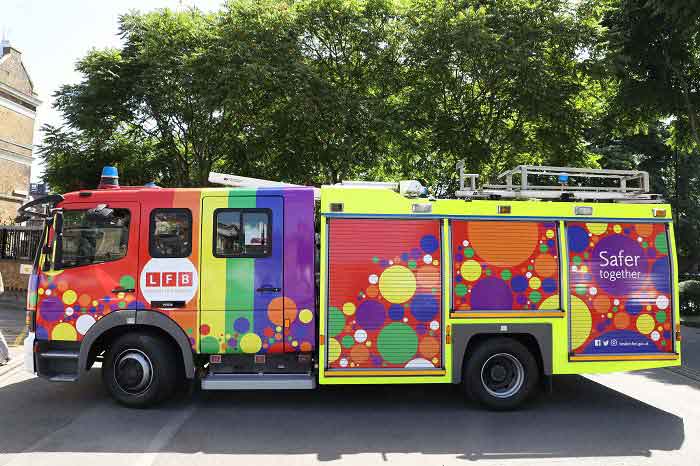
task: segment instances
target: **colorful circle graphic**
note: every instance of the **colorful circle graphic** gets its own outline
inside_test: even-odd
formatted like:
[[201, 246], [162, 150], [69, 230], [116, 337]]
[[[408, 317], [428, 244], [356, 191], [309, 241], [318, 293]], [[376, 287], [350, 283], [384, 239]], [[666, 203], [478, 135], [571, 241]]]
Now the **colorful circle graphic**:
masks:
[[648, 314], [642, 314], [637, 317], [636, 323], [636, 327], [639, 332], [643, 334], [648, 334], [654, 330], [655, 322], [652, 316]]
[[432, 295], [426, 294], [417, 294], [412, 300], [410, 304], [410, 309], [411, 313], [415, 318], [416, 320], [424, 322], [430, 321], [437, 315], [439, 308], [438, 301]]
[[401, 323], [391, 323], [383, 328], [379, 334], [377, 341], [377, 347], [380, 354], [387, 362], [394, 364], [401, 364], [411, 359], [416, 353], [418, 346], [418, 338], [414, 330], [408, 325]]
[[[522, 263], [529, 257], [538, 245], [538, 224], [534, 222], [512, 222], [485, 221], [481, 222], [468, 222], [468, 236], [472, 247], [484, 262], [497, 266], [510, 266]], [[503, 243], [499, 237], [493, 233], [501, 230], [506, 231], [519, 241], [510, 243], [508, 247], [504, 247]]]
[[570, 296], [571, 302], [571, 344], [574, 349], [578, 348], [586, 341], [590, 334], [592, 329], [592, 317], [589, 309], [586, 303], [576, 296]]
[[467, 260], [461, 265], [460, 272], [462, 277], [466, 280], [471, 281], [475, 281], [481, 276], [482, 272], [482, 267], [477, 261], [473, 260]]
[[409, 300], [415, 292], [416, 288], [416, 279], [411, 270], [406, 267], [398, 265], [394, 265], [384, 270], [379, 279], [379, 289], [384, 299], [392, 303], [403, 303]]
[[506, 310], [511, 309], [513, 297], [511, 291], [506, 282], [498, 278], [492, 277], [488, 277], [481, 280], [475, 284], [471, 292], [471, 308], [477, 310]]
[[257, 334], [253, 333], [247, 333], [241, 338], [240, 342], [240, 346], [241, 350], [245, 353], [256, 353], [260, 350], [262, 346], [262, 342], [260, 338]]
[[342, 351], [340, 343], [334, 338], [330, 338], [329, 343], [328, 356], [329, 362], [333, 362], [338, 359]]
[[65, 322], [61, 322], [55, 326], [52, 330], [51, 335], [52, 340], [71, 341], [77, 341], [77, 333], [75, 328], [70, 324]]
[[[355, 317], [357, 324], [363, 328], [370, 331], [379, 329], [383, 325], [385, 318], [385, 308], [383, 304], [374, 300], [365, 300], [358, 306]], [[345, 321], [343, 316], [343, 325]]]

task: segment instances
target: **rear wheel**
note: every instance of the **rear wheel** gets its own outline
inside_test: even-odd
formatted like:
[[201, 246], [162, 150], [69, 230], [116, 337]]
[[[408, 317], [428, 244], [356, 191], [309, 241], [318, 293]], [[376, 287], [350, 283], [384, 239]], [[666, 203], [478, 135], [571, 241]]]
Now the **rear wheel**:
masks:
[[522, 344], [515, 339], [499, 337], [487, 340], [477, 346], [465, 363], [463, 374], [464, 387], [468, 395], [488, 408], [496, 410], [506, 410], [513, 409], [519, 406], [535, 392], [539, 376], [539, 367], [531, 352]]
[[163, 339], [155, 335], [134, 333], [121, 336], [112, 344], [106, 355], [102, 370], [103, 382], [110, 393], [118, 402], [130, 407], [148, 407], [164, 400], [172, 395], [179, 382], [177, 361], [172, 347]]

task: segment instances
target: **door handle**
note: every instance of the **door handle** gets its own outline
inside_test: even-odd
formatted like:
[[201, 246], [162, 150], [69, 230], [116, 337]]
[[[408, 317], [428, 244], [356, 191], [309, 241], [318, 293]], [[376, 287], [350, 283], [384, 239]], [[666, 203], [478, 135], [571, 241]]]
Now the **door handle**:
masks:
[[116, 294], [119, 293], [123, 292], [124, 293], [131, 293], [135, 292], [135, 289], [133, 288], [127, 288], [117, 287], [112, 290], [112, 293]]
[[256, 292], [280, 292], [281, 290], [281, 288], [277, 287], [267, 286], [264, 286], [257, 288]]

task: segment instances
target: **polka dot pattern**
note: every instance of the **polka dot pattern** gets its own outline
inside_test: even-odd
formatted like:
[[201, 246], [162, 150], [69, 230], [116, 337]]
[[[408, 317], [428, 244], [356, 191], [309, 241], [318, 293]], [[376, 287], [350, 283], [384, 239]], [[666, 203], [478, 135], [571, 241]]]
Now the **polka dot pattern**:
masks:
[[455, 309], [461, 311], [560, 310], [559, 298], [551, 300], [547, 298], [558, 294], [559, 283], [558, 229], [554, 223], [547, 222], [452, 221], [453, 297]]
[[[328, 325], [328, 364], [331, 369], [390, 369], [413, 367], [425, 369], [442, 367], [442, 301], [440, 221], [337, 219], [331, 224], [330, 233], [329, 275], [330, 274]], [[334, 235], [345, 238], [361, 236], [363, 240], [350, 245], [346, 240], [341, 247], [333, 248]], [[476, 278], [482, 273], [481, 266], [476, 262], [468, 266]], [[463, 294], [469, 294], [468, 281], [462, 284]]]

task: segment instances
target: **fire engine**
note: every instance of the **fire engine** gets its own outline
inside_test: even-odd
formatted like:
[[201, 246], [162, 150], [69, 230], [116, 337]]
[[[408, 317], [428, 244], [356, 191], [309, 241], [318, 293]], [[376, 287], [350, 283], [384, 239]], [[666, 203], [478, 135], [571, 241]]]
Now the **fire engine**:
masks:
[[459, 164], [460, 187], [454, 199], [433, 199], [416, 180], [393, 183], [349, 182], [318, 188], [212, 173], [209, 181], [223, 187], [187, 189], [119, 186], [117, 169], [105, 167], [99, 188], [43, 197], [20, 208], [21, 218], [44, 218], [43, 238], [28, 286], [27, 309], [28, 336], [24, 342], [26, 369], [52, 382], [76, 382], [97, 363], [109, 393], [125, 406], [144, 407], [165, 400], [183, 383], [197, 381], [203, 390], [308, 389], [327, 384], [463, 384], [465, 393], [491, 409], [513, 409], [547, 385], [553, 375], [639, 370], [681, 364], [677, 267], [671, 208], [650, 191], [647, 172], [560, 167], [520, 166], [501, 175], [502, 184], [477, 186], [477, 175], [467, 174]]

